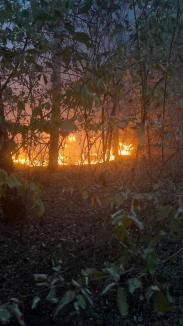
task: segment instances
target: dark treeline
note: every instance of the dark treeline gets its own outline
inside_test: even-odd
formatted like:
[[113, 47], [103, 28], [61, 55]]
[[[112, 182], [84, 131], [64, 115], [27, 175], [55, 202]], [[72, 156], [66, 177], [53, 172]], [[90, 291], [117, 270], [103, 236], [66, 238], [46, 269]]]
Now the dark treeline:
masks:
[[[34, 1], [2, 0], [0, 6], [0, 167], [11, 169], [11, 157], [23, 149], [30, 157], [37, 150], [37, 156], [45, 154], [51, 170], [58, 166], [59, 151], [67, 135], [77, 130], [84, 132], [83, 151], [89, 163], [91, 149], [96, 140], [100, 138], [100, 155], [104, 161], [110, 159], [111, 148], [114, 155], [118, 156], [119, 132], [135, 133], [138, 151], [142, 146], [147, 158], [152, 159], [155, 147], [162, 162], [166, 160], [168, 155], [181, 150], [183, 145], [182, 80], [182, 46], [183, 28], [182, 2], [171, 0], [132, 0], [128, 1], [112, 0], [101, 1], [93, 0]], [[44, 139], [45, 132], [48, 137]]]

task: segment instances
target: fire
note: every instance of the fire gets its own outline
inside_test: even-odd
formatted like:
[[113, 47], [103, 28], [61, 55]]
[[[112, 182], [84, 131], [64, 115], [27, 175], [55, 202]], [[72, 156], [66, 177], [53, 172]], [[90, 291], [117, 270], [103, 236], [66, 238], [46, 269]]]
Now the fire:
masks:
[[120, 142], [119, 145], [119, 152], [118, 150], [119, 155], [123, 156], [127, 156], [131, 155], [131, 153], [133, 149], [133, 148], [132, 144], [127, 145]]
[[15, 164], [26, 165], [31, 167], [36, 166], [46, 166], [46, 164], [44, 163], [42, 163], [38, 160], [34, 160], [32, 161], [27, 157], [22, 154], [17, 157], [14, 155], [13, 154], [12, 159]]
[[[46, 166], [47, 162], [42, 163], [39, 159], [32, 160], [24, 153], [22, 152], [17, 155], [12, 157], [14, 163], [23, 165], [27, 165], [31, 167], [36, 166]], [[88, 158], [83, 155], [82, 156], [82, 160], [77, 159], [77, 157], [75, 161], [72, 157], [69, 158], [62, 153], [60, 152], [58, 163], [60, 166], [67, 165], [87, 165], [88, 163]], [[133, 153], [134, 148], [132, 144], [125, 144], [121, 142], [119, 142], [119, 148], [118, 152], [119, 156], [129, 156]], [[64, 148], [69, 148], [70, 146], [71, 153], [70, 157], [72, 154], [72, 149], [71, 144], [75, 143], [76, 142], [76, 138], [72, 133], [67, 139], [67, 143], [66, 143]], [[98, 158], [98, 154], [96, 153], [91, 153], [90, 156], [90, 164], [104, 163], [103, 162], [103, 160]], [[115, 156], [114, 156], [111, 151], [110, 160], [111, 161], [115, 160]]]
[[68, 140], [70, 144], [71, 143], [76, 142], [76, 138], [75, 135], [72, 134], [68, 136]]

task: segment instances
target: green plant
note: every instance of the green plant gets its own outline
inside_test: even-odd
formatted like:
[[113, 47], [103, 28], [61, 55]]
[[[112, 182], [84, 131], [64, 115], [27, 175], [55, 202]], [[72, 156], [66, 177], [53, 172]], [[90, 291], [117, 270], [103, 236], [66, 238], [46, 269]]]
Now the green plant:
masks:
[[[87, 309], [88, 305], [93, 306], [93, 301], [91, 295], [91, 291], [89, 290], [87, 282], [85, 282], [85, 278], [82, 278], [78, 281], [73, 279], [69, 282], [66, 282], [63, 277], [63, 273], [61, 267], [60, 262], [57, 266], [55, 265], [52, 266], [53, 274], [50, 276], [46, 274], [35, 274], [34, 278], [38, 287], [45, 289], [40, 293], [43, 295], [38, 295], [33, 298], [32, 305], [32, 309], [36, 309], [41, 302], [45, 300], [54, 306], [54, 310], [53, 317], [56, 318], [61, 312], [65, 307], [69, 306], [73, 307], [75, 312], [78, 313], [81, 311]], [[46, 293], [46, 296], [45, 296], [41, 293]]]
[[0, 305], [0, 323], [1, 321], [2, 325], [5, 325], [9, 323], [15, 318], [20, 326], [25, 326], [24, 317], [23, 319], [23, 314], [20, 308], [20, 301], [16, 298], [11, 298], [7, 303], [3, 304]]
[[[39, 217], [43, 215], [44, 211], [44, 207], [43, 203], [41, 199], [41, 192], [39, 187], [34, 183], [23, 179], [13, 174], [8, 174], [5, 170], [0, 170], [0, 200], [2, 204], [3, 214], [4, 212], [4, 218], [12, 220], [15, 216], [16, 219], [18, 216], [24, 218], [26, 214], [26, 209], [29, 208], [32, 210], [34, 210]], [[12, 209], [11, 204], [15, 207]]]
[[[168, 279], [173, 277], [169, 271], [171, 261], [175, 260], [182, 252], [181, 248], [166, 259], [162, 259], [161, 252], [157, 251], [157, 248], [161, 248], [163, 242], [170, 238], [174, 239], [175, 225], [172, 221], [174, 218], [177, 224], [177, 215], [182, 212], [179, 208], [176, 214], [176, 209], [158, 206], [160, 199], [153, 208], [157, 215], [153, 226], [158, 234], [152, 235], [148, 233], [142, 221], [137, 215], [137, 210], [139, 213], [139, 200], [141, 205], [141, 209], [147, 209], [152, 196], [147, 194], [143, 195], [133, 195], [129, 211], [121, 209], [112, 215], [113, 235], [121, 247], [121, 257], [113, 263], [107, 262], [99, 271], [95, 266], [81, 270], [81, 274], [77, 280], [66, 281], [63, 276], [63, 272], [60, 264], [53, 264], [53, 273], [50, 277], [46, 274], [36, 274], [35, 278], [37, 285], [44, 288], [40, 295], [35, 296], [32, 303], [33, 310], [45, 299], [53, 305], [54, 317], [60, 314], [64, 308], [76, 313], [84, 312], [90, 314], [98, 314], [97, 307], [98, 301], [103, 306], [112, 307], [116, 301], [116, 306], [123, 320], [130, 318], [130, 315], [141, 313], [145, 308], [149, 313], [158, 318], [165, 314], [174, 313], [179, 313], [181, 310], [181, 298], [173, 292], [171, 281]], [[142, 238], [147, 237], [145, 243], [134, 241], [134, 237], [137, 233]], [[163, 227], [161, 217], [166, 222]], [[46, 292], [46, 296], [42, 295]]]

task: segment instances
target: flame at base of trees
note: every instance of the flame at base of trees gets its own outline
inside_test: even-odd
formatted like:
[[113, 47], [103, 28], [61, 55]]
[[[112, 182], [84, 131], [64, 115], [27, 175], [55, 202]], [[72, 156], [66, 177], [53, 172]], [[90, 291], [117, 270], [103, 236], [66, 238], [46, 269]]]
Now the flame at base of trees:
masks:
[[[89, 161], [87, 155], [78, 153], [78, 157], [74, 161], [74, 157], [72, 157], [72, 152], [71, 154], [70, 160], [64, 155], [62, 150], [61, 149], [58, 160], [58, 164], [59, 166], [78, 165], [87, 165], [91, 164], [92, 165], [105, 162], [102, 158], [100, 160], [98, 153], [93, 152], [89, 154], [90, 156]], [[21, 151], [20, 152], [13, 156], [12, 158], [14, 163], [20, 165], [24, 165], [32, 167], [37, 166], [45, 166], [49, 165], [47, 160], [42, 161], [37, 158], [33, 159], [29, 158], [29, 155], [24, 153], [25, 152]], [[125, 144], [119, 141], [118, 152], [119, 157], [126, 156], [132, 156], [134, 149], [133, 145], [131, 144]], [[68, 149], [70, 145], [77, 142], [75, 137], [76, 136], [73, 135], [69, 136], [67, 142], [64, 147], [64, 149]], [[115, 160], [115, 156], [113, 154], [111, 149], [109, 161], [113, 161]], [[71, 150], [72, 151], [72, 147]]]

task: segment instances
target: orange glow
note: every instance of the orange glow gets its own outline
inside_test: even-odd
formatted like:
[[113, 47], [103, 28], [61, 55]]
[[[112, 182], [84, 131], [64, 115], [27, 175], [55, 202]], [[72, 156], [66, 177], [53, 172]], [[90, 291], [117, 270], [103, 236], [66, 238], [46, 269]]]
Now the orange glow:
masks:
[[132, 150], [133, 152], [133, 148], [132, 144], [127, 145], [120, 142], [119, 145], [119, 152], [118, 150], [119, 155], [126, 156], [132, 155], [131, 154]]
[[68, 139], [69, 143], [77, 142], [76, 141], [76, 137], [72, 134], [68, 136]]
[[[76, 138], [74, 135], [70, 135], [69, 137], [68, 135], [67, 141], [64, 147], [64, 149], [70, 150], [70, 156], [69, 158], [67, 154], [65, 155], [60, 152], [59, 156], [58, 163], [60, 166], [67, 165], [87, 165], [88, 163], [88, 159], [83, 153], [82, 156], [82, 160], [78, 159], [79, 155], [79, 153], [77, 158], [75, 154], [72, 158], [72, 151], [73, 149], [72, 144], [76, 142]], [[31, 167], [36, 166], [46, 166], [47, 164], [47, 160], [43, 163], [37, 159], [32, 160], [24, 153], [22, 152], [17, 155], [12, 157], [14, 163], [23, 165], [27, 165]], [[128, 156], [132, 155], [134, 148], [132, 144], [124, 144], [121, 142], [119, 142], [119, 148], [118, 152], [119, 156]], [[98, 159], [98, 154], [96, 153], [91, 153], [90, 156], [90, 164], [94, 165], [95, 164], [99, 163], [103, 163], [103, 159]], [[111, 151], [110, 159], [108, 160], [112, 161], [115, 160], [115, 156], [114, 156]]]

